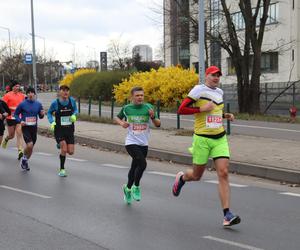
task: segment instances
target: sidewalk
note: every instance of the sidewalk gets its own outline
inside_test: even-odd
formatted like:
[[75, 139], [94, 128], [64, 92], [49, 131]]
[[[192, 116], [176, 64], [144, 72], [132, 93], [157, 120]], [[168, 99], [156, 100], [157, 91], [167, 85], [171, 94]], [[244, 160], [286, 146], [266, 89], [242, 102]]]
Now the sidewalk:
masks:
[[[230, 169], [234, 172], [266, 178], [295, 183], [300, 183], [300, 142], [294, 141], [239, 135], [228, 136], [231, 152], [231, 164]], [[170, 131], [158, 129], [152, 129], [151, 134], [149, 148], [149, 157], [153, 157], [183, 164], [191, 164], [191, 156], [186, 149], [191, 146], [192, 136], [176, 136], [174, 131]], [[86, 144], [92, 146], [98, 146], [112, 150], [121, 151], [125, 150], [124, 145], [126, 130], [117, 125], [106, 124], [77, 121], [75, 133], [77, 142]], [[49, 129], [49, 125], [46, 119], [42, 119], [39, 124], [41, 130]]]

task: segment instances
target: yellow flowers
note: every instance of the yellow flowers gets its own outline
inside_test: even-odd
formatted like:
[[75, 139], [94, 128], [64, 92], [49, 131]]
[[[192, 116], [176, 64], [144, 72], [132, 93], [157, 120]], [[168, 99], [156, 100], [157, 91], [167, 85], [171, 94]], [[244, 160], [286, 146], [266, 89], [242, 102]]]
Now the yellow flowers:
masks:
[[130, 99], [130, 91], [132, 87], [139, 86], [143, 87], [147, 101], [151, 103], [155, 103], [159, 99], [164, 107], [171, 106], [175, 104], [177, 100], [181, 100], [186, 97], [189, 91], [194, 85], [198, 83], [198, 75], [192, 70], [183, 69], [179, 67], [172, 67], [164, 68], [160, 68], [157, 70], [152, 69], [150, 72], [145, 72], [135, 73], [131, 75], [129, 79], [125, 79], [118, 85], [114, 85], [114, 92], [115, 98], [118, 103], [124, 103], [124, 101]]
[[70, 86], [75, 78], [79, 77], [81, 75], [92, 73], [93, 73], [97, 72], [93, 69], [81, 69], [77, 70], [74, 74], [70, 73], [67, 73], [64, 77], [59, 83], [59, 85], [65, 85], [70, 87]]

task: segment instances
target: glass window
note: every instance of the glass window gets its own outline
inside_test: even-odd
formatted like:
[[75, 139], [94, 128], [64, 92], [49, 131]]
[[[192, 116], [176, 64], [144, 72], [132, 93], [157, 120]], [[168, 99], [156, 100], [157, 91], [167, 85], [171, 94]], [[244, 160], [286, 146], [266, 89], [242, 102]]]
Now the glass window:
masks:
[[[277, 23], [278, 17], [278, 7], [279, 9], [278, 3], [272, 3], [274, 4], [270, 4], [268, 12], [268, 18], [266, 22], [266, 24], [270, 24]], [[238, 30], [245, 29], [245, 24], [243, 16], [241, 12], [236, 12], [238, 13], [234, 13], [231, 15], [233, 24], [235, 25], [237, 31]], [[261, 17], [262, 19], [263, 11], [263, 7], [264, 6], [260, 7], [257, 18], [256, 25], [259, 26], [260, 22]], [[255, 12], [255, 8], [253, 8], [252, 10], [253, 16]]]

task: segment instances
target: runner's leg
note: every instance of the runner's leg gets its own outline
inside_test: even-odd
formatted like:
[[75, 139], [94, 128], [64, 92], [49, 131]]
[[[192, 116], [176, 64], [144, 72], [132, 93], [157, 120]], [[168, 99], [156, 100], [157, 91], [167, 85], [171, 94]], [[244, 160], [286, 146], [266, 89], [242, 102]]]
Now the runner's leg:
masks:
[[19, 151], [22, 151], [23, 149], [23, 143], [22, 132], [21, 125], [19, 124], [17, 124], [15, 128], [16, 135], [17, 139], [17, 147]]
[[128, 153], [132, 158], [131, 168], [130, 169], [128, 173], [128, 177], [127, 188], [131, 189], [132, 186], [134, 182], [135, 175], [135, 171], [138, 166], [138, 162], [135, 159], [136, 149], [135, 149], [137, 145], [127, 145], [125, 147]]
[[215, 163], [217, 173], [219, 182], [218, 189], [222, 207], [223, 207], [223, 209], [231, 207], [230, 206], [230, 195], [229, 178], [228, 173], [229, 163], [229, 159], [225, 158], [219, 158], [214, 161]]

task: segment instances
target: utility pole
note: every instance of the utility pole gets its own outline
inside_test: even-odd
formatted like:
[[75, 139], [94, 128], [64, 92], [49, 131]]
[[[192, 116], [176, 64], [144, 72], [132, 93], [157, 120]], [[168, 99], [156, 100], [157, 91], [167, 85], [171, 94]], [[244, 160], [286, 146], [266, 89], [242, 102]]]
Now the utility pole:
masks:
[[199, 84], [204, 84], [205, 82], [205, 16], [204, 5], [204, 1], [199, 0], [198, 3], [199, 7], [198, 5], [198, 28], [199, 28], [198, 33], [199, 53]]
[[35, 39], [34, 22], [34, 15], [33, 4], [33, 0], [31, 0], [31, 18], [32, 34], [32, 59], [33, 75], [34, 87], [36, 94], [37, 92], [37, 84], [36, 67], [36, 60], [35, 43]]

